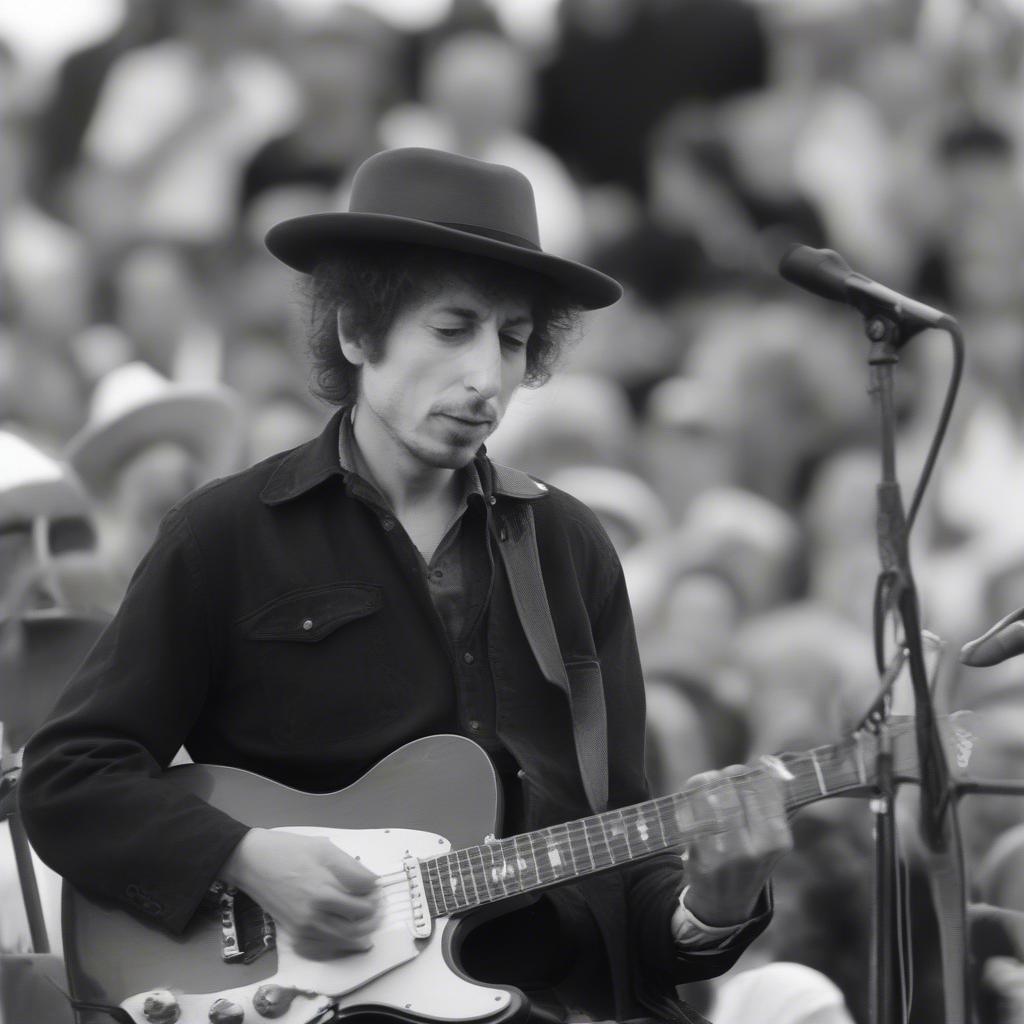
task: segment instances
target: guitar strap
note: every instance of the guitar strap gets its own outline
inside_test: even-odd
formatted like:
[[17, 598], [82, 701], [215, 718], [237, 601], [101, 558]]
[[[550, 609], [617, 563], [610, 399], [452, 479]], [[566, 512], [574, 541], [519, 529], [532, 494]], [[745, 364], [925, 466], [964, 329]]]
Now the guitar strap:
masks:
[[[565, 692], [570, 706], [577, 759], [586, 795], [594, 814], [607, 810], [608, 789], [607, 720], [602, 686], [588, 685], [583, 673], [567, 674], [558, 642], [542, 577], [532, 504], [528, 501], [514, 501], [504, 507], [496, 527], [499, 550], [505, 567], [517, 613], [531, 649], [545, 679]], [[529, 493], [535, 496], [540, 486], [522, 472], [492, 463], [496, 489], [507, 494], [523, 494], [523, 484], [529, 482]]]

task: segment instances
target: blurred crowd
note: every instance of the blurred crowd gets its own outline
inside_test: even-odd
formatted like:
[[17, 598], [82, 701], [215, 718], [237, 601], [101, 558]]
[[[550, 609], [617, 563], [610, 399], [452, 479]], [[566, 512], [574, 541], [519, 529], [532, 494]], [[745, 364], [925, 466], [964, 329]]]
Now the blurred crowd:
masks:
[[[1004, 0], [563, 0], [545, 37], [516, 36], [485, 0], [456, 0], [437, 24], [414, 33], [355, 3], [310, 13], [281, 0], [131, 0], [111, 32], [65, 58], [43, 82], [25, 74], [17, 48], [0, 39], [0, 713], [6, 750], [18, 750], [120, 598], [164, 511], [194, 487], [313, 437], [332, 411], [308, 395], [301, 297], [291, 274], [261, 247], [266, 228], [287, 216], [343, 208], [351, 172], [382, 148], [424, 144], [515, 166], [535, 185], [544, 248], [604, 269], [627, 288], [616, 307], [592, 315], [551, 383], [520, 395], [487, 447], [494, 457], [574, 493], [601, 516], [626, 568], [648, 686], [650, 778], [656, 793], [675, 792], [697, 771], [838, 741], [856, 726], [878, 692], [870, 626], [875, 574], [876, 415], [867, 394], [867, 343], [857, 314], [803, 295], [779, 280], [774, 267], [791, 242], [835, 248], [858, 270], [956, 315], [967, 333], [967, 371], [947, 442], [910, 545], [926, 628], [948, 643], [933, 682], [941, 710], [973, 709], [993, 723], [971, 766], [976, 775], [1024, 776], [1024, 694], [1020, 664], [979, 671], [958, 666], [954, 651], [1024, 599], [1024, 4]], [[778, 967], [718, 992], [714, 1020], [788, 1022], [866, 1020], [871, 838], [866, 802], [835, 799], [804, 809], [795, 824], [797, 849], [778, 869], [776, 922], [743, 962]], [[1024, 910], [1024, 801], [980, 796], [961, 805], [971, 883], [983, 900]], [[904, 350], [897, 374], [899, 469], [907, 502], [935, 427], [952, 363], [946, 337], [927, 331]], [[940, 1019], [934, 928], [914, 845], [912, 809], [904, 808], [916, 970], [913, 1021]], [[1024, 1021], [1024, 929], [1013, 925], [987, 968], [979, 962], [989, 1021]], [[24, 928], [0, 901], [0, 944], [17, 948]]]

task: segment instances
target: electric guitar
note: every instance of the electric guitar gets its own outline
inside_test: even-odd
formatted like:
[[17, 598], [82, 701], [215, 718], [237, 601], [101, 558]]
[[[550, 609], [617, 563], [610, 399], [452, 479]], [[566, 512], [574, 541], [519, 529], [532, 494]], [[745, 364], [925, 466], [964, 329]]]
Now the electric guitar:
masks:
[[[460, 969], [459, 954], [466, 912], [682, 847], [703, 833], [726, 830], [722, 821], [695, 819], [685, 792], [519, 835], [496, 840], [501, 803], [498, 778], [486, 753], [468, 738], [445, 734], [413, 741], [388, 756], [352, 785], [335, 793], [308, 795], [238, 769], [190, 764], [170, 769], [165, 778], [251, 826], [326, 836], [379, 875], [386, 910], [370, 950], [326, 961], [307, 961], [294, 950], [285, 932], [262, 932], [267, 952], [248, 962], [236, 946], [235, 923], [226, 913], [196, 914], [183, 935], [173, 936], [111, 904], [64, 886], [64, 952], [73, 999], [86, 1003], [119, 1005], [124, 1015], [115, 1018], [142, 1024], [252, 1024], [273, 1019], [288, 1024], [324, 1024], [328, 1021], [475, 1021], [506, 1024], [526, 1014], [526, 999], [517, 989], [478, 983]], [[861, 794], [873, 788], [877, 739], [863, 732], [838, 744], [764, 759], [756, 770], [772, 772], [783, 791], [787, 812], [832, 796]], [[980, 728], [975, 715], [961, 712], [940, 723], [952, 771], [966, 768]], [[912, 718], [891, 724], [892, 756], [897, 781], [916, 781], [917, 760]]]

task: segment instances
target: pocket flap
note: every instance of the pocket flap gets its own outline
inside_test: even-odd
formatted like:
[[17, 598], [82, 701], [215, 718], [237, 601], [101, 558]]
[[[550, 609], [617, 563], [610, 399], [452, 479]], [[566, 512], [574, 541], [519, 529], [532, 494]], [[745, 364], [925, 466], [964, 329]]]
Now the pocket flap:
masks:
[[313, 642], [320, 640], [345, 623], [371, 614], [382, 607], [381, 587], [371, 584], [350, 582], [323, 586], [289, 593], [277, 599], [246, 618], [242, 624], [248, 635], [255, 639]]

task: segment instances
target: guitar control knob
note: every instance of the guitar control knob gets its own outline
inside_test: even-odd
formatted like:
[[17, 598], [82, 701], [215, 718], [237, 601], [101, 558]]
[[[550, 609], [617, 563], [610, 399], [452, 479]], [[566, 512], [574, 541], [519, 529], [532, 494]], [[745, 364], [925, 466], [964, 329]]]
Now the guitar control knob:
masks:
[[181, 1016], [181, 1009], [175, 996], [168, 990], [154, 990], [145, 997], [143, 1008], [143, 1014], [147, 1022], [151, 1024], [175, 1024]]
[[289, 1009], [297, 993], [296, 989], [283, 987], [278, 985], [268, 984], [259, 987], [253, 997], [253, 1006], [261, 1016], [272, 1019], [282, 1017]]
[[210, 1024], [243, 1024], [245, 1013], [243, 1007], [237, 1003], [225, 998], [218, 998], [211, 1006], [209, 1013]]

